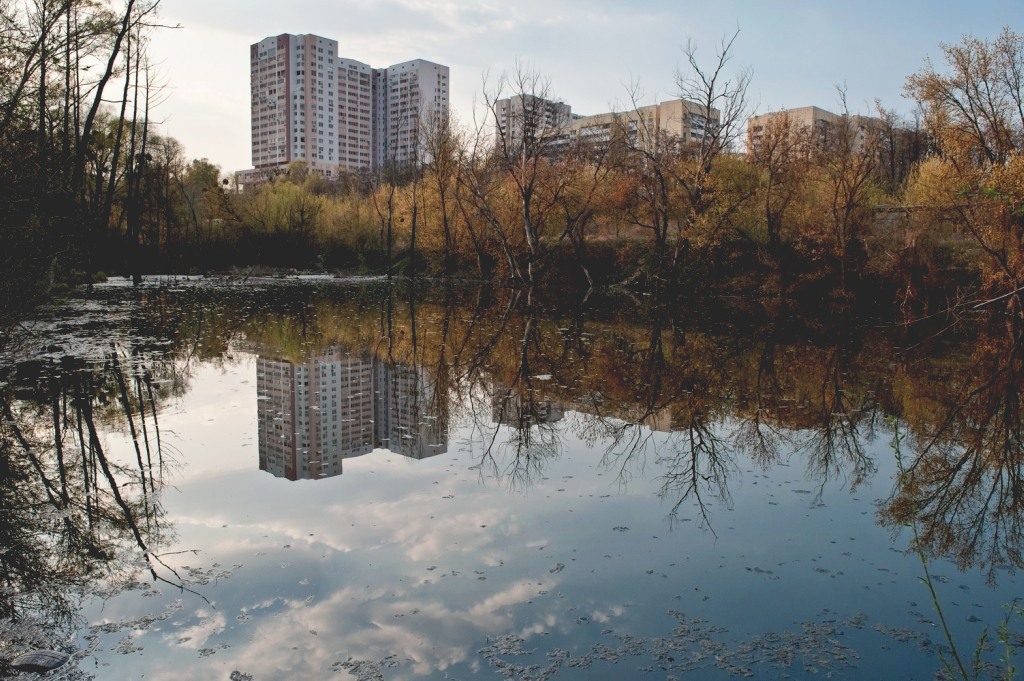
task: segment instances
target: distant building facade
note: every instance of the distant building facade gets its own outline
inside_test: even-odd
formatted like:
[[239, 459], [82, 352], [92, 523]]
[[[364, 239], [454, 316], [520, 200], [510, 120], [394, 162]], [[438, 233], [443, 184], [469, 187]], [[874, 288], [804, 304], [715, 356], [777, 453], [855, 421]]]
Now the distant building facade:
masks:
[[778, 134], [782, 132], [786, 134], [802, 135], [807, 143], [808, 149], [825, 144], [841, 125], [849, 124], [852, 141], [855, 149], [863, 148], [872, 132], [878, 130], [883, 124], [882, 120], [874, 117], [849, 114], [839, 114], [814, 106], [806, 106], [792, 109], [770, 112], [752, 117], [748, 120], [747, 131], [747, 153], [752, 153], [773, 133]]
[[646, 148], [666, 140], [686, 144], [703, 142], [713, 134], [720, 122], [720, 112], [713, 108], [709, 110], [698, 104], [684, 99], [674, 99], [621, 112], [614, 112], [574, 118], [564, 129], [558, 140], [558, 144], [570, 146], [581, 142], [590, 145], [601, 146], [609, 144], [616, 135], [622, 135], [633, 147]]
[[239, 185], [263, 180], [298, 160], [310, 170], [331, 179], [345, 172], [375, 171], [387, 162], [406, 163], [425, 160], [419, 130], [425, 116], [440, 120], [449, 114], [449, 67], [418, 59], [377, 70], [359, 61], [339, 56], [337, 41], [320, 36], [284, 34], [266, 38], [250, 46], [252, 169], [237, 173]]
[[512, 97], [500, 99], [495, 102], [493, 114], [495, 118], [497, 140], [505, 149], [512, 150], [525, 143], [535, 143], [556, 134], [567, 126], [573, 119], [570, 105], [562, 102], [546, 99], [536, 95], [520, 94]]
[[550, 153], [558, 153], [582, 143], [597, 148], [607, 147], [617, 136], [635, 146], [650, 146], [662, 141], [689, 143], [699, 143], [709, 137], [720, 122], [720, 112], [687, 100], [675, 99], [622, 112], [612, 112], [586, 116], [573, 113], [569, 104], [545, 99], [531, 95], [519, 95], [495, 102], [496, 133], [500, 142], [510, 149], [526, 140], [543, 143]]

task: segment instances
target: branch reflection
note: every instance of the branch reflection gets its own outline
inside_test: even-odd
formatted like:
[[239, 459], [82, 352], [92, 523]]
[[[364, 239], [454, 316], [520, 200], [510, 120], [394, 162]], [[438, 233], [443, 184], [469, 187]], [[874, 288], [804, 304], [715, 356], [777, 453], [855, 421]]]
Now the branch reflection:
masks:
[[1021, 568], [1024, 533], [1024, 446], [1021, 401], [1024, 378], [1024, 350], [1019, 333], [1013, 331], [981, 336], [961, 365], [944, 375], [930, 376], [924, 417], [910, 421], [913, 451], [901, 483], [880, 515], [883, 521], [894, 527], [917, 523], [919, 548], [931, 556], [950, 558], [962, 569], [978, 566], [993, 581], [999, 570]]
[[[414, 461], [468, 447], [480, 478], [523, 494], [542, 482], [565, 453], [591, 457], [620, 489], [647, 485], [664, 500], [669, 522], [693, 519], [714, 533], [715, 510], [732, 505], [743, 469], [793, 465], [816, 486], [816, 504], [876, 477], [889, 435], [886, 417], [895, 416], [909, 428], [906, 474], [880, 514], [881, 521], [895, 528], [914, 520], [926, 552], [995, 573], [1022, 565], [1022, 395], [1024, 360], [1020, 334], [979, 324], [930, 341], [836, 319], [802, 319], [783, 307], [671, 306], [593, 294], [580, 305], [529, 291], [394, 285], [345, 289], [307, 287], [174, 293], [170, 288], [139, 293], [126, 316], [102, 321], [106, 340], [85, 353], [56, 352], [16, 364], [4, 377], [0, 391], [0, 609], [8, 639], [23, 647], [60, 644], [74, 628], [81, 598], [102, 578], [112, 584], [134, 579], [140, 564], [150, 578], [189, 588], [159, 557], [175, 540], [161, 501], [177, 458], [159, 419], [164, 405], [186, 391], [199, 366], [255, 356], [259, 467], [283, 478], [320, 480], [343, 473], [345, 462], [383, 448]], [[116, 454], [106, 442], [118, 433]]]

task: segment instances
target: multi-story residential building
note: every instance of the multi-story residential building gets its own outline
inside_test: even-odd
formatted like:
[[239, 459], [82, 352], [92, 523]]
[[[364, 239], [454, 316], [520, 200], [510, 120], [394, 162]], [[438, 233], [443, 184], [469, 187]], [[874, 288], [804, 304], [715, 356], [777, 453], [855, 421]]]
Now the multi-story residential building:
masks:
[[338, 60], [337, 88], [338, 94], [337, 106], [338, 152], [340, 171], [355, 172], [374, 166], [374, 146], [373, 123], [374, 110], [373, 87], [373, 69], [366, 64], [354, 60], [342, 58]]
[[747, 124], [747, 149], [751, 150], [764, 139], [765, 135], [774, 128], [783, 126], [793, 131], [814, 131], [821, 136], [830, 125], [841, 119], [838, 115], [815, 106], [807, 106], [792, 109], [766, 113], [751, 117]]
[[296, 160], [305, 162], [310, 169], [328, 176], [336, 174], [338, 166], [338, 142], [335, 115], [337, 64], [337, 42], [315, 35], [284, 35], [266, 38], [250, 47], [252, 157], [254, 168], [261, 169], [282, 166]]
[[708, 110], [703, 106], [687, 100], [674, 99], [621, 112], [607, 113], [574, 118], [563, 130], [557, 141], [558, 146], [565, 146], [583, 142], [590, 146], [603, 147], [610, 143], [616, 135], [621, 135], [632, 147], [647, 148], [666, 142], [689, 144], [699, 144], [713, 134], [714, 130], [720, 123], [720, 112], [713, 108]]
[[522, 94], [497, 100], [494, 104], [493, 114], [495, 118], [497, 139], [510, 153], [524, 143], [535, 144], [542, 144], [557, 134], [573, 120], [570, 104], [546, 99], [535, 95]]
[[530, 95], [520, 95], [495, 102], [496, 133], [499, 141], [506, 149], [514, 149], [525, 140], [542, 145], [541, 153], [558, 153], [583, 142], [591, 147], [603, 147], [619, 136], [632, 145], [649, 146], [663, 141], [699, 143], [705, 139], [719, 123], [721, 113], [716, 109], [706, 110], [703, 106], [686, 100], [675, 99], [622, 112], [613, 112], [584, 116], [572, 113], [570, 105]]
[[294, 161], [304, 162], [309, 170], [331, 178], [343, 173], [377, 169], [387, 162], [407, 163], [426, 160], [419, 131], [424, 120], [435, 121], [447, 116], [449, 105], [449, 67], [419, 59], [380, 69], [338, 55], [338, 42], [321, 36], [284, 34], [264, 39], [250, 46], [252, 169], [237, 173], [239, 185], [259, 181], [283, 170]]
[[789, 135], [801, 135], [806, 143], [807, 150], [822, 145], [838, 132], [843, 124], [850, 124], [846, 130], [854, 149], [862, 149], [867, 144], [872, 132], [879, 130], [883, 123], [879, 118], [850, 114], [837, 114], [815, 106], [806, 106], [792, 109], [771, 112], [751, 117], [747, 125], [747, 152], [753, 153], [772, 131]]
[[434, 128], [448, 115], [449, 101], [449, 68], [426, 60], [416, 59], [374, 71], [375, 97], [375, 148], [374, 169], [388, 163], [419, 163], [428, 162], [424, 135]]

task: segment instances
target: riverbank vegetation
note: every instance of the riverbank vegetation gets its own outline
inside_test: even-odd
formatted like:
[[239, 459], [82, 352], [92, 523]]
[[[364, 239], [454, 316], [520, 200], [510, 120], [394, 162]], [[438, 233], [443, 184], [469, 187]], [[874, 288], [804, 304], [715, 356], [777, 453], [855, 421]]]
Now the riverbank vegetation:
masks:
[[0, 292], [8, 314], [60, 285], [92, 281], [104, 273], [205, 272], [258, 267], [483, 279], [524, 284], [618, 285], [685, 294], [707, 291], [790, 298], [862, 300], [923, 314], [964, 303], [1019, 306], [1024, 274], [1024, 37], [1007, 29], [992, 41], [971, 37], [943, 48], [943, 64], [927, 64], [907, 78], [906, 92], [917, 107], [908, 119], [880, 107], [870, 116], [853, 115], [838, 92], [842, 115], [825, 127], [802, 127], [784, 113], [746, 139], [748, 71], [733, 69], [728, 39], [709, 58], [689, 44], [677, 80], [679, 96], [719, 115], [703, 117], [702, 134], [686, 140], [671, 137], [633, 110], [616, 116], [600, 143], [568, 140], [527, 105], [515, 140], [493, 134], [499, 97], [517, 96], [530, 103], [553, 97], [548, 81], [523, 65], [485, 91], [479, 125], [452, 118], [419, 130], [423, 162], [327, 180], [297, 162], [260, 182], [241, 188], [206, 159], [189, 160], [179, 142], [157, 134], [150, 110], [162, 95], [145, 47], [160, 0], [123, 0], [122, 4], [64, 0], [0, 0], [0, 251], [5, 275]]

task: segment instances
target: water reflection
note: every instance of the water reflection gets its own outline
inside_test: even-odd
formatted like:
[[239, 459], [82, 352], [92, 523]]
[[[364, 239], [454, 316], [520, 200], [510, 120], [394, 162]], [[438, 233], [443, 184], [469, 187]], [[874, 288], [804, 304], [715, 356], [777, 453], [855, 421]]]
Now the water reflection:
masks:
[[[144, 290], [139, 297], [113, 295], [86, 324], [57, 323], [42, 359], [10, 361], [2, 380], [0, 434], [0, 620], [13, 648], [58, 646], [82, 626], [80, 602], [100, 585], [110, 594], [132, 583], [139, 568], [158, 583], [200, 590], [167, 552], [181, 550], [163, 500], [182, 455], [167, 437], [165, 408], [184, 396], [201, 366], [235, 367], [238, 358], [253, 357], [255, 384], [246, 386], [245, 402], [255, 408], [259, 469], [289, 480], [320, 480], [350, 473], [378, 449], [414, 459], [470, 454], [471, 474], [482, 487], [499, 485], [526, 499], [559, 471], [571, 450], [622, 495], [648, 484], [673, 528], [689, 520], [716, 536], [740, 521], [721, 522], [756, 474], [794, 468], [809, 508], [843, 504], [843, 489], [856, 496], [887, 468], [892, 416], [909, 430], [902, 478], [879, 507], [878, 520], [896, 533], [909, 524], [916, 526], [919, 546], [931, 560], [951, 559], [962, 569], [981, 567], [992, 578], [1022, 565], [1022, 392], [1024, 361], [1019, 334], [979, 323], [930, 339], [930, 330], [880, 328], [834, 320], [800, 321], [783, 309], [681, 309], [640, 302], [593, 298], [585, 307], [554, 301], [546, 308], [528, 293], [481, 290], [262, 285], [251, 290], [202, 288]], [[484, 501], [459, 516], [460, 527], [482, 529], [499, 521]], [[360, 473], [314, 487], [319, 491], [368, 474], [364, 465]], [[535, 589], [506, 583], [507, 592], [535, 597]], [[569, 560], [541, 567], [541, 574], [559, 575]], [[470, 563], [463, 573], [484, 576], [483, 566]], [[260, 475], [280, 490], [298, 488]], [[433, 518], [434, 506], [422, 505], [424, 517]]]
[[[714, 532], [712, 507], [730, 508], [730, 485], [748, 459], [766, 470], [797, 458], [814, 488], [813, 505], [823, 505], [831, 482], [840, 481], [853, 493], [879, 469], [871, 445], [888, 439], [887, 414], [908, 419], [918, 452], [904, 484], [882, 512], [883, 521], [900, 527], [913, 512], [926, 526], [922, 539], [933, 556], [954, 558], [962, 567], [1021, 565], [1019, 401], [1015, 394], [1021, 382], [1018, 344], [979, 334], [914, 343], [897, 332], [833, 322], [805, 324], [782, 313], [704, 310], [705, 317], [671, 307], [606, 306], [609, 301], [591, 301], [592, 307], [541, 308], [527, 292], [445, 291], [439, 297], [397, 288], [346, 303], [316, 295], [281, 311], [266, 309], [240, 322], [239, 331], [257, 344], [260, 468], [289, 479], [317, 479], [341, 474], [344, 460], [382, 448], [416, 459], [447, 452], [451, 429], [460, 422], [471, 425], [479, 474], [525, 492], [562, 452], [568, 413], [574, 414], [572, 429], [601, 454], [599, 463], [625, 486], [636, 476], [658, 480], [672, 520], [696, 520]], [[950, 391], [950, 371], [972, 379]]]
[[384, 448], [413, 459], [423, 459], [447, 452], [448, 437], [438, 413], [430, 409], [435, 380], [424, 368], [380, 360], [366, 348], [354, 355], [334, 345], [296, 361], [260, 356], [257, 362], [259, 469], [289, 480], [325, 478], [342, 474], [344, 460], [371, 453], [375, 448]]
[[[78, 610], [84, 597], [98, 589], [112, 594], [135, 580], [138, 570], [144, 570], [152, 581], [191, 591], [176, 571], [165, 562], [165, 550], [175, 542], [174, 529], [166, 521], [161, 497], [173, 459], [163, 442], [157, 414], [177, 383], [165, 379], [167, 363], [141, 347], [127, 349], [112, 345], [91, 361], [72, 357], [19, 364], [0, 400], [0, 599], [0, 630], [8, 648], [60, 648], [82, 624]], [[104, 431], [122, 430], [134, 457], [120, 461], [109, 456]], [[9, 673], [7, 656], [1, 656], [0, 673]]]
[[905, 473], [880, 517], [891, 526], [913, 524], [917, 525], [919, 548], [930, 555], [950, 558], [963, 569], [981, 567], [993, 581], [998, 571], [1021, 568], [1024, 533], [1024, 419], [1022, 415], [1022, 390], [1024, 386], [1024, 348], [1020, 331], [1011, 325], [1006, 333], [980, 337], [957, 366], [939, 366], [914, 403], [923, 413], [907, 413], [914, 455], [904, 463]]

